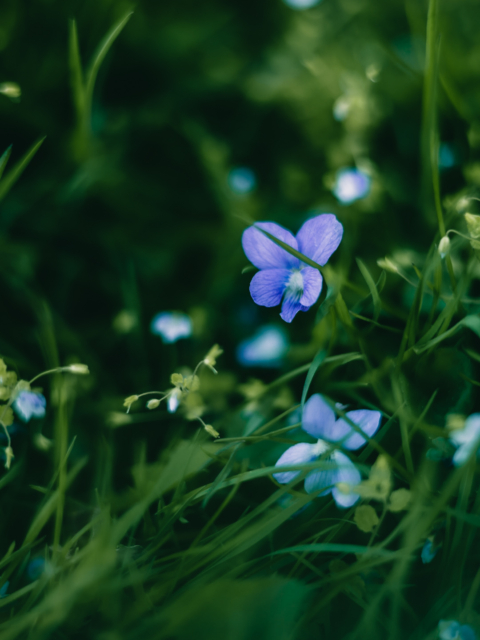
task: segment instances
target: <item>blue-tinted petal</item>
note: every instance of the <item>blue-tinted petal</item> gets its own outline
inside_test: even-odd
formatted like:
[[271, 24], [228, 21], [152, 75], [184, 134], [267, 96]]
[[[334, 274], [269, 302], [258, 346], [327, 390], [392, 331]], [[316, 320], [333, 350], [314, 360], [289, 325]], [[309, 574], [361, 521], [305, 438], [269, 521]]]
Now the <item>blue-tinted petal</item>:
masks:
[[175, 413], [180, 403], [180, 398], [182, 393], [180, 389], [175, 389], [169, 396], [167, 402], [167, 409], [169, 413]]
[[[315, 451], [315, 445], [304, 443], [300, 443], [291, 447], [284, 452], [277, 462], [275, 466], [288, 466], [311, 462], [317, 459], [317, 455]], [[276, 473], [272, 475], [279, 483], [284, 484], [288, 483], [300, 474], [302, 472], [300, 471], [291, 471]]]
[[0, 598], [3, 598], [7, 596], [8, 589], [9, 585], [9, 581], [6, 581], [3, 585], [0, 590]]
[[[360, 428], [363, 433], [370, 437], [378, 430], [381, 420], [381, 413], [377, 411], [365, 410], [348, 411], [345, 415], [355, 424]], [[344, 448], [350, 450], [356, 450], [365, 444], [367, 440], [353, 429], [342, 417], [338, 421], [335, 427], [336, 441]]]
[[257, 227], [262, 228], [280, 240], [297, 250], [298, 248], [297, 241], [291, 232], [276, 224], [271, 222], [260, 222], [253, 226], [249, 227], [243, 232], [242, 239], [242, 245], [245, 253], [249, 261], [255, 266], [260, 269], [265, 269], [284, 268], [289, 269], [299, 266], [299, 260], [290, 254], [264, 235]]
[[440, 640], [458, 640], [459, 636], [460, 629], [460, 625], [457, 621], [453, 620], [440, 620], [438, 626], [439, 636]]
[[190, 318], [186, 313], [167, 311], [156, 314], [152, 320], [150, 327], [152, 333], [161, 337], [163, 342], [167, 344], [174, 343], [180, 339], [189, 337], [192, 333], [192, 323]]
[[254, 190], [256, 183], [256, 178], [254, 172], [247, 167], [236, 167], [229, 172], [228, 179], [228, 184], [233, 192], [241, 195], [249, 193]]
[[304, 406], [302, 420], [302, 429], [304, 430], [315, 438], [330, 441], [332, 441], [332, 437], [336, 420], [335, 412], [321, 395], [317, 393], [311, 396]]
[[359, 494], [354, 493], [353, 491], [346, 493], [342, 491], [337, 487], [332, 488], [332, 495], [335, 501], [337, 506], [343, 508], [348, 508], [354, 505], [360, 498]]
[[344, 508], [350, 507], [360, 499], [360, 495], [351, 491], [347, 492], [345, 491], [348, 487], [353, 487], [357, 485], [361, 482], [361, 474], [348, 457], [340, 451], [334, 451], [332, 456], [337, 465], [336, 484], [341, 483], [342, 487], [340, 488], [337, 486], [332, 489], [332, 494], [337, 505]]
[[299, 247], [299, 251], [322, 266], [326, 264], [329, 258], [338, 247], [341, 241], [343, 234], [343, 227], [334, 214], [321, 214], [305, 222], [300, 229], [296, 237]]
[[427, 538], [422, 549], [421, 556], [422, 563], [426, 564], [431, 562], [437, 554], [440, 547], [433, 547], [432, 540], [428, 539]]
[[256, 304], [267, 307], [271, 307], [279, 305], [286, 287], [291, 272], [286, 269], [266, 269], [255, 274], [250, 284], [250, 291], [252, 298]]
[[467, 625], [461, 625], [459, 632], [459, 634], [460, 640], [476, 640], [477, 637], [475, 632], [471, 626]]
[[41, 557], [38, 557], [33, 559], [28, 563], [26, 571], [28, 576], [30, 580], [37, 580], [45, 570], [45, 559]]
[[297, 10], [301, 10], [310, 8], [315, 6], [321, 2], [321, 0], [284, 0], [285, 4], [291, 8]]
[[337, 199], [342, 203], [347, 204], [351, 203], [368, 195], [371, 185], [371, 178], [361, 171], [357, 169], [346, 168], [338, 171], [336, 177], [336, 183], [333, 192]]
[[309, 308], [311, 306], [317, 301], [322, 289], [323, 280], [322, 276], [318, 270], [311, 267], [305, 267], [301, 272], [303, 283], [303, 293], [300, 299], [300, 304]]
[[472, 441], [461, 445], [454, 454], [452, 459], [453, 463], [457, 468], [465, 464], [472, 455], [478, 446], [478, 442]]
[[42, 394], [25, 390], [19, 393], [13, 403], [14, 410], [23, 422], [28, 422], [32, 417], [41, 418], [45, 416], [46, 408], [46, 399]]
[[306, 476], [305, 483], [305, 491], [310, 494], [322, 489], [325, 490], [318, 494], [320, 497], [331, 493], [336, 481], [337, 469], [333, 468], [328, 470], [317, 470], [313, 471]]
[[280, 316], [283, 320], [289, 323], [293, 320], [296, 314], [300, 311], [306, 311], [310, 307], [306, 307], [299, 302], [298, 299], [287, 294], [286, 294], [283, 301]]
[[459, 429], [455, 429], [450, 433], [449, 438], [452, 443], [458, 446], [459, 445], [480, 441], [480, 413], [470, 415], [466, 420], [463, 427]]
[[258, 330], [252, 337], [241, 342], [237, 349], [237, 359], [242, 365], [248, 366], [276, 367], [280, 365], [288, 350], [288, 339], [287, 335], [283, 329], [274, 325], [266, 325]]

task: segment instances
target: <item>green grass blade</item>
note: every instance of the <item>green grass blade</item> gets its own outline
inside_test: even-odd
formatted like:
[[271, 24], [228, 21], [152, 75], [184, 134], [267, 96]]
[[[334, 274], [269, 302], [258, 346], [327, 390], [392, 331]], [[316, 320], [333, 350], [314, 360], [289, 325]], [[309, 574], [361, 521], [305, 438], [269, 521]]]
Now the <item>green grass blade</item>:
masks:
[[69, 55], [70, 79], [74, 103], [78, 119], [82, 118], [85, 105], [85, 92], [82, 67], [78, 41], [77, 29], [75, 20], [70, 20], [69, 29]]
[[381, 303], [379, 294], [375, 283], [367, 268], [360, 258], [356, 258], [357, 264], [366, 282], [371, 294], [373, 302], [374, 308], [374, 321], [377, 321], [380, 313], [381, 307]]
[[133, 13], [133, 11], [129, 11], [111, 28], [99, 45], [94, 55], [86, 77], [85, 88], [85, 104], [86, 116], [89, 117], [93, 92], [95, 83], [99, 69], [108, 52], [116, 39], [119, 35], [129, 20]]
[[329, 311], [331, 307], [335, 304], [336, 298], [338, 294], [338, 288], [332, 285], [329, 285], [326, 297], [320, 305], [317, 312], [315, 319], [315, 325], [322, 321]]
[[470, 329], [480, 338], [480, 315], [469, 315], [448, 330], [424, 344], [414, 346], [413, 351], [418, 354], [423, 352], [433, 346], [435, 346], [444, 340], [454, 335], [457, 331], [463, 327], [466, 327]]
[[313, 361], [307, 374], [303, 389], [301, 401], [302, 414], [306, 398], [309, 388], [314, 376], [318, 369], [324, 361], [326, 357], [326, 351], [320, 350], [315, 356]]
[[396, 557], [398, 556], [398, 552], [388, 550], [374, 547], [370, 547], [358, 545], [330, 543], [316, 543], [318, 544], [300, 545], [292, 547], [288, 547], [271, 553], [270, 556], [288, 553], [299, 553], [303, 552], [312, 553], [342, 553], [347, 554], [352, 553], [357, 554], [367, 554]]
[[318, 270], [322, 273], [322, 269], [320, 265], [282, 241], [277, 238], [265, 230], [261, 228], [254, 224], [253, 226], [257, 229], [276, 244], [295, 257], [312, 267]]
[[11, 144], [5, 151], [0, 158], [0, 179], [2, 176], [5, 168], [9, 158], [11, 154], [12, 146]]
[[0, 201], [5, 197], [11, 188], [19, 178], [34, 156], [46, 137], [43, 137], [33, 145], [21, 159], [20, 161], [16, 163], [10, 171], [5, 176], [0, 183]]

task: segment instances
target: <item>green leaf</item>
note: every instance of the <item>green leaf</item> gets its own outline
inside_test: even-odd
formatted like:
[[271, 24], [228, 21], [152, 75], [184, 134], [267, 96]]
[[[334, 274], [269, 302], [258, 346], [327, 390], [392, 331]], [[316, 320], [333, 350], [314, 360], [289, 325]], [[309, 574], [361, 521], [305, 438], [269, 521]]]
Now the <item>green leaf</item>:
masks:
[[246, 273], [250, 272], [256, 269], [256, 267], [252, 265], [250, 265], [245, 267], [244, 267], [241, 272], [242, 275]]
[[373, 302], [374, 308], [374, 321], [377, 321], [380, 313], [381, 307], [381, 302], [377, 287], [373, 279], [364, 263], [359, 259], [361, 258], [356, 258], [357, 264], [366, 282], [371, 294]]
[[321, 266], [320, 265], [282, 241], [277, 238], [265, 230], [261, 228], [254, 224], [253, 226], [266, 236], [276, 244], [285, 250], [289, 253], [303, 262], [322, 272]]
[[76, 24], [75, 20], [70, 20], [69, 29], [69, 55], [70, 79], [75, 107], [77, 111], [77, 117], [81, 117], [83, 113], [85, 105], [85, 92], [83, 80], [83, 74], [78, 42], [78, 38]]
[[472, 350], [465, 348], [464, 349], [465, 353], [467, 353], [467, 355], [478, 362], [480, 362], [480, 354], [477, 353]]
[[129, 11], [111, 28], [99, 45], [94, 55], [87, 74], [85, 85], [86, 108], [89, 113], [96, 78], [101, 65], [111, 47], [133, 14], [133, 11]]
[[469, 315], [463, 319], [451, 328], [435, 338], [423, 344], [418, 344], [412, 348], [417, 354], [421, 353], [438, 344], [444, 340], [452, 336], [460, 329], [465, 326], [470, 329], [480, 338], [480, 316], [476, 315]]
[[0, 158], [0, 179], [2, 176], [5, 168], [11, 153], [12, 148], [11, 144], [5, 151]]
[[386, 282], [386, 271], [382, 270], [381, 274], [377, 282], [376, 286], [379, 293], [381, 293], [382, 292]]
[[340, 292], [339, 292], [336, 298], [335, 303], [335, 308], [337, 313], [340, 320], [346, 327], [351, 328], [353, 323], [350, 317], [348, 309], [342, 296]]
[[329, 284], [326, 297], [320, 305], [317, 312], [315, 319], [315, 325], [322, 321], [329, 311], [331, 307], [335, 304], [336, 298], [338, 294], [338, 288]]
[[[20, 161], [16, 163], [10, 171], [5, 175], [0, 184], [0, 201], [5, 197], [11, 188], [19, 178], [45, 139], [45, 137], [43, 137], [33, 145], [21, 159]], [[2, 158], [6, 155], [4, 154]]]
[[309, 369], [306, 378], [303, 389], [301, 401], [301, 408], [303, 414], [303, 409], [310, 385], [312, 381], [314, 376], [318, 369], [324, 361], [326, 357], [326, 350], [320, 350], [315, 356]]
[[368, 553], [374, 555], [389, 556], [393, 556], [397, 555], [397, 552], [379, 548], [348, 544], [326, 543], [318, 543], [320, 544], [301, 545], [290, 547], [273, 552], [268, 555], [276, 555], [288, 553], [300, 553], [304, 552], [311, 553], [329, 553], [336, 552], [346, 554], [350, 553], [359, 554], [364, 554]]

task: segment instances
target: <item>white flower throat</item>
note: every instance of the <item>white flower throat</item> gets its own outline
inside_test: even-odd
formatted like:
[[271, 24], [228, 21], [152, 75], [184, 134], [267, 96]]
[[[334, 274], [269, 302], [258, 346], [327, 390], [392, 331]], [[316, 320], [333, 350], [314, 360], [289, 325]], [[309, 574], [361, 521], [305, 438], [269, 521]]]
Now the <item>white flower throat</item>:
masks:
[[317, 443], [313, 445], [313, 454], [319, 457], [329, 449], [330, 447], [328, 443], [321, 439], [318, 439]]
[[304, 288], [303, 278], [301, 274], [301, 270], [294, 269], [292, 272], [287, 283], [286, 292], [286, 296], [293, 298], [297, 300], [302, 296]]

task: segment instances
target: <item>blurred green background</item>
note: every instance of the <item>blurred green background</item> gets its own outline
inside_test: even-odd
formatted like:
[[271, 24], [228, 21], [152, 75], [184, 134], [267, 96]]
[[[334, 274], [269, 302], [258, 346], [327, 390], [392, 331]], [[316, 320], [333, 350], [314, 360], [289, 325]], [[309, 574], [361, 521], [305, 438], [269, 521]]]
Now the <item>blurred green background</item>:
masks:
[[[252, 219], [274, 220], [295, 232], [312, 211], [336, 213], [346, 230], [341, 252], [333, 260], [348, 274], [357, 255], [376, 271], [375, 260], [405, 247], [410, 251], [426, 249], [436, 222], [422, 198], [420, 152], [421, 107], [427, 2], [327, 0], [308, 10], [296, 10], [280, 1], [141, 2], [134, 6], [119, 2], [6, 2], [0, 8], [0, 82], [17, 82], [22, 91], [19, 101], [0, 94], [0, 150], [13, 145], [11, 165], [20, 158], [37, 138], [47, 137], [26, 171], [1, 204], [0, 217], [0, 293], [4, 311], [0, 316], [0, 351], [27, 377], [52, 363], [53, 338], [62, 364], [73, 358], [88, 363], [93, 373], [86, 430], [96, 434], [102, 425], [102, 412], [92, 411], [91, 399], [98, 400], [100, 410], [116, 408], [117, 399], [135, 392], [164, 387], [176, 364], [194, 365], [215, 341], [225, 347], [224, 368], [235, 369], [234, 347], [262, 322], [279, 320], [275, 310], [255, 307], [248, 293], [249, 274], [239, 275], [247, 262], [240, 245], [241, 232]], [[445, 193], [463, 188], [465, 164], [471, 167], [470, 180], [480, 179], [475, 163], [480, 142], [478, 45], [475, 28], [480, 8], [474, 0], [441, 0], [441, 62], [443, 86], [439, 91], [440, 131], [454, 158], [441, 174]], [[100, 69], [93, 96], [90, 144], [79, 143], [69, 60], [69, 20], [76, 19], [81, 58], [85, 70], [104, 34], [131, 9], [135, 11], [108, 53]], [[370, 197], [348, 207], [339, 203], [330, 191], [335, 172], [344, 166], [365, 166], [374, 178]], [[189, 312], [194, 319], [195, 337], [171, 347], [149, 333], [149, 322], [156, 312], [171, 309]], [[249, 195], [235, 194], [228, 185], [228, 173], [237, 166], [248, 166], [256, 176], [256, 189]], [[291, 327], [292, 341], [305, 344], [311, 340], [312, 317], [301, 313]]]
[[[296, 232], [311, 212], [334, 212], [345, 227], [344, 241], [331, 262], [355, 286], [366, 288], [354, 260], [359, 256], [378, 279], [377, 259], [393, 254], [410, 266], [428, 248], [437, 230], [433, 202], [422, 167], [421, 140], [423, 78], [427, 1], [327, 0], [301, 11], [278, 0], [142, 1], [133, 6], [120, 1], [4, 0], [0, 6], [0, 83], [17, 83], [22, 90], [20, 99], [0, 93], [0, 152], [13, 145], [8, 171], [37, 139], [47, 136], [33, 159], [0, 205], [0, 353], [25, 379], [50, 366], [76, 361], [88, 363], [93, 376], [74, 382], [77, 399], [70, 433], [79, 436], [72, 457], [110, 455], [117, 490], [129, 485], [136, 441], [147, 441], [147, 458], [154, 461], [180, 421], [162, 411], [126, 428], [108, 429], [109, 412], [121, 412], [124, 396], [168, 386], [169, 375], [182, 364], [193, 368], [215, 342], [224, 348], [220, 369], [234, 377], [224, 385], [231, 407], [241, 400], [232, 380], [242, 382], [256, 373], [239, 367], [234, 353], [238, 343], [266, 322], [281, 323], [276, 309], [256, 308], [247, 290], [251, 274], [240, 274], [248, 263], [241, 248], [241, 232], [254, 220], [272, 220]], [[440, 73], [438, 95], [442, 195], [448, 211], [463, 212], [459, 197], [476, 194], [480, 183], [480, 43], [478, 36], [480, 5], [477, 0], [440, 0]], [[74, 18], [84, 70], [107, 31], [131, 9], [133, 14], [101, 64], [94, 90], [88, 140], [74, 108], [68, 28]], [[34, 506], [26, 485], [47, 483], [52, 470], [22, 431], [15, 434], [14, 449], [24, 460], [25, 481], [6, 496], [6, 513], [13, 514], [19, 503], [25, 507], [4, 532], [6, 540], [26, 526]], [[283, 370], [306, 363], [326, 339], [310, 314], [300, 314], [288, 329], [293, 346]], [[166, 346], [148, 328], [155, 313], [166, 310], [189, 312], [195, 325], [193, 338]], [[373, 178], [369, 196], [350, 205], [340, 203], [332, 192], [338, 169], [358, 166]], [[107, 472], [90, 462], [76, 491], [79, 513], [95, 487], [105, 487]], [[388, 277], [384, 298], [406, 315], [412, 295], [403, 282]], [[236, 193], [227, 179], [235, 167], [250, 167], [257, 180], [250, 193]], [[384, 334], [368, 347], [376, 364], [399, 347], [395, 338]], [[51, 438], [52, 426], [47, 422], [43, 433]], [[269, 370], [260, 374], [266, 381], [274, 376]]]

